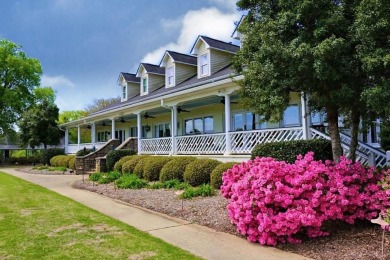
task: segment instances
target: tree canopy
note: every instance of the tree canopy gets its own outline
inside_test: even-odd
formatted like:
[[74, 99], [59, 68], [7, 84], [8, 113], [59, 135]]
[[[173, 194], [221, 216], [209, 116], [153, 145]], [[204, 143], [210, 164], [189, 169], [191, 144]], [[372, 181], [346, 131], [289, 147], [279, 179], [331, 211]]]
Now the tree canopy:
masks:
[[62, 135], [61, 131], [58, 127], [57, 122], [59, 114], [59, 109], [54, 103], [50, 103], [46, 98], [42, 102], [32, 107], [23, 113], [21, 120], [19, 121], [20, 135], [21, 140], [23, 145], [27, 146], [36, 147], [43, 143], [45, 150], [47, 147], [47, 145], [57, 145], [59, 142]]
[[103, 98], [99, 99], [95, 99], [92, 104], [86, 106], [85, 111], [89, 114], [96, 112], [112, 104], [116, 103], [120, 101], [120, 97], [116, 97], [114, 98], [106, 98], [108, 99]]
[[5, 39], [0, 39], [0, 134], [5, 134], [12, 129], [13, 124], [17, 121], [20, 116], [34, 101], [33, 89], [40, 85], [40, 77], [42, 73], [40, 62], [36, 59], [27, 57], [27, 56], [22, 50], [20, 46]]
[[[338, 124], [338, 116], [342, 113], [349, 116], [355, 131], [362, 117], [367, 113], [367, 104], [362, 97], [364, 91], [389, 80], [389, 33], [380, 32], [377, 36], [375, 31], [390, 26], [389, 0], [308, 0], [304, 1], [274, 0], [240, 0], [237, 4], [241, 10], [247, 10], [248, 14], [239, 29], [244, 35], [241, 49], [235, 57], [234, 64], [237, 71], [245, 76], [241, 83], [241, 97], [244, 105], [263, 115], [265, 120], [280, 120], [289, 101], [290, 92], [308, 93], [310, 100], [309, 106], [314, 110], [326, 112], [332, 144], [333, 157], [337, 162], [342, 152]], [[355, 147], [357, 142], [357, 130], [352, 136]], [[376, 29], [369, 29], [372, 24], [376, 25]]]

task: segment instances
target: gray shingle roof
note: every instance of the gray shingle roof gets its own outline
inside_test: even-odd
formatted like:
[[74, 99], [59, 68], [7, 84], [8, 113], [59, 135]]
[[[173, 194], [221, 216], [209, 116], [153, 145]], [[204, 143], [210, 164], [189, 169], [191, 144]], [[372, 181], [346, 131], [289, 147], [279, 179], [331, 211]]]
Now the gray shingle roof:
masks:
[[127, 82], [140, 83], [140, 78], [136, 77], [136, 75], [134, 74], [122, 72], [120, 74], [123, 76], [126, 81]]
[[198, 36], [200, 37], [212, 48], [230, 52], [235, 53], [240, 49], [240, 47], [231, 43], [229, 43], [218, 40], [205, 36]]
[[160, 66], [152, 64], [146, 63], [141, 63], [141, 64], [145, 69], [147, 72], [148, 73], [154, 74], [165, 75], [165, 69], [160, 67]]
[[184, 54], [172, 51], [167, 51], [167, 52], [172, 58], [175, 62], [183, 63], [197, 66], [197, 57], [192, 55]]
[[203, 77], [198, 79], [196, 74], [192, 77], [172, 88], [165, 88], [165, 86], [162, 86], [147, 95], [143, 96], [137, 95], [131, 98], [124, 102], [119, 102], [108, 106], [101, 110], [91, 114], [92, 115], [97, 115], [115, 109], [139, 103], [147, 100], [166, 95], [179, 92], [184, 90], [193, 88], [199, 86], [203, 84], [209, 83], [210, 80], [216, 81], [228, 78], [229, 76], [234, 75], [234, 71], [231, 65], [228, 65], [217, 72], [207, 77]]

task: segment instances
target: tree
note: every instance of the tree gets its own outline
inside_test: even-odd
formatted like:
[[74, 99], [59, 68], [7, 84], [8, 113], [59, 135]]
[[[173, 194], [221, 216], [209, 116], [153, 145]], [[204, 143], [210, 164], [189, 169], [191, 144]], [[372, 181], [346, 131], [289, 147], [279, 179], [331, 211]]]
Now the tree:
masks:
[[[385, 0], [309, 0], [305, 1], [271, 0], [240, 0], [237, 4], [241, 10], [248, 10], [248, 14], [240, 28], [243, 35], [243, 46], [234, 59], [234, 65], [237, 71], [244, 75], [244, 79], [240, 82], [242, 101], [245, 106], [254, 109], [257, 113], [264, 114], [264, 119], [273, 121], [280, 120], [289, 101], [290, 92], [308, 93], [310, 100], [309, 105], [314, 110], [326, 112], [332, 145], [333, 158], [336, 162], [342, 154], [342, 150], [338, 125], [338, 117], [341, 112], [349, 115], [352, 132], [351, 150], [353, 154], [357, 144], [357, 130], [361, 118], [366, 112], [365, 108], [366, 104], [361, 97], [368, 84], [371, 75], [369, 71], [364, 69], [363, 58], [358, 52], [361, 41], [357, 35], [363, 24], [369, 24], [362, 16], [364, 10], [363, 6], [365, 2], [374, 5], [388, 5]], [[389, 21], [388, 12], [384, 17], [385, 21]], [[359, 23], [359, 16], [364, 22]], [[372, 52], [368, 50], [366, 55]]]
[[58, 127], [57, 122], [59, 114], [59, 110], [57, 106], [44, 99], [42, 102], [37, 104], [38, 105], [33, 106], [24, 113], [19, 123], [21, 141], [25, 146], [29, 145], [32, 147], [36, 147], [43, 143], [45, 150], [47, 147], [47, 145], [57, 145], [59, 142], [62, 135], [61, 131]]
[[4, 39], [0, 39], [0, 134], [5, 134], [12, 129], [13, 125], [17, 121], [20, 116], [34, 101], [33, 89], [37, 86], [39, 86], [42, 71], [40, 63], [37, 59], [27, 57], [19, 45], [16, 44]]
[[[88, 115], [88, 111], [77, 110], [73, 110], [75, 111], [64, 111], [59, 114], [59, 118], [58, 123], [61, 124], [65, 123], [82, 118]], [[91, 142], [91, 135], [90, 130], [83, 128], [81, 130], [81, 140], [88, 143]], [[76, 128], [72, 128], [70, 129], [69, 130], [69, 142], [72, 143], [77, 143], [78, 139], [78, 135], [77, 130]]]
[[47, 100], [49, 104], [54, 104], [55, 102], [56, 97], [54, 89], [50, 87], [36, 87], [33, 92], [35, 101], [37, 103], [41, 103], [46, 100]]
[[115, 97], [117, 98], [109, 98], [105, 99], [103, 98], [99, 99], [95, 99], [92, 104], [86, 106], [86, 110], [88, 114], [91, 114], [98, 111], [103, 109], [108, 106], [115, 103], [120, 102], [120, 97]]

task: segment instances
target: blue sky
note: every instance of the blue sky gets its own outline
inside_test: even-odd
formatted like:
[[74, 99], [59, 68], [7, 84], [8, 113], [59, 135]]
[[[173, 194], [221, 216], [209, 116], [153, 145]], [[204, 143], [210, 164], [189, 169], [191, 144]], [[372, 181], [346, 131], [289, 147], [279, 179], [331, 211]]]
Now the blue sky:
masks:
[[96, 0], [0, 0], [0, 38], [5, 38], [21, 45], [28, 56], [36, 58], [41, 62], [43, 69], [41, 86], [51, 86], [56, 90], [57, 96], [56, 102], [61, 111], [83, 109], [96, 98], [105, 98], [119, 96], [120, 90], [116, 83], [119, 72], [135, 72], [140, 62], [159, 63], [165, 50], [169, 49], [180, 52], [189, 53], [197, 35], [205, 35], [225, 41], [232, 41], [230, 36], [234, 29], [234, 22], [239, 20], [241, 15], [235, 5], [236, 0], [114, 0], [108, 1]]

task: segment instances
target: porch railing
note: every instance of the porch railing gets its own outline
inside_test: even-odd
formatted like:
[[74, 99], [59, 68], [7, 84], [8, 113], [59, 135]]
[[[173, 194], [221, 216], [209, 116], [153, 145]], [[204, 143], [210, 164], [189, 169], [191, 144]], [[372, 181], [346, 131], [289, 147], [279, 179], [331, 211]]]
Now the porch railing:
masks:
[[249, 154], [252, 150], [256, 144], [283, 141], [299, 140], [303, 139], [303, 132], [302, 128], [286, 128], [272, 129], [260, 130], [248, 131], [232, 132], [230, 133], [231, 141], [231, 152], [237, 154]]
[[167, 137], [163, 138], [143, 139], [139, 140], [141, 141], [141, 153], [144, 154], [171, 154], [172, 152], [172, 138], [170, 137]]
[[219, 133], [217, 134], [191, 135], [192, 136], [181, 136], [176, 138], [177, 146], [177, 153], [180, 154], [224, 154], [226, 146], [225, 133]]
[[92, 149], [94, 145], [96, 150], [97, 150], [104, 146], [107, 142], [97, 142], [93, 144], [91, 143], [80, 143], [80, 145], [78, 144], [68, 144], [68, 153], [71, 154], [76, 154], [77, 152], [78, 151], [85, 148], [88, 149]]

